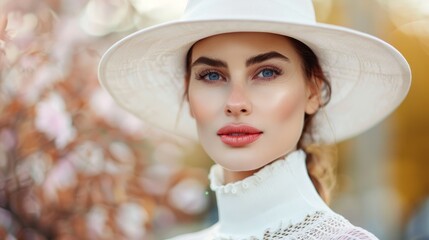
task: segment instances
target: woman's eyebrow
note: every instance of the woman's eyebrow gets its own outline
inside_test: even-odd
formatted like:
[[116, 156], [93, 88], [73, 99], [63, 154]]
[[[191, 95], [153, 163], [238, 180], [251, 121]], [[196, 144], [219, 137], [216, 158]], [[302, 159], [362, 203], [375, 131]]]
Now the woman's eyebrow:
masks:
[[272, 52], [269, 52], [257, 55], [246, 60], [246, 67], [247, 67], [254, 64], [260, 63], [273, 58], [284, 60], [289, 62], [290, 61], [289, 58], [275, 51], [270, 51]]
[[204, 65], [208, 65], [214, 67], [220, 67], [227, 68], [227, 63], [223, 61], [216, 59], [214, 59], [206, 57], [202, 56], [204, 57], [199, 57], [197, 60], [192, 63], [191, 67], [195, 67], [194, 66], [203, 64]]
[[[275, 58], [280, 59], [287, 61], [290, 61], [289, 58], [275, 51], [265, 53], [261, 54], [251, 57], [250, 58], [246, 60], [246, 65], [247, 67], [251, 65], [255, 64]], [[197, 65], [208, 65], [214, 67], [221, 67], [226, 68], [228, 67], [227, 63], [221, 60], [211, 58], [202, 56], [192, 63], [191, 67], [193, 67]]]

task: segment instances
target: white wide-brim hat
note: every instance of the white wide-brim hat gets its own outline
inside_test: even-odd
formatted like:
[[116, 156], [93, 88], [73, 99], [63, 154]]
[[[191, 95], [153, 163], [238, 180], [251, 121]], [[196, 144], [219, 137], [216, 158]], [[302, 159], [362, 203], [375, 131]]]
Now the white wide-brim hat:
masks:
[[[332, 143], [352, 137], [372, 127], [392, 112], [404, 99], [409, 89], [411, 81], [411, 74], [409, 66], [405, 59], [394, 47], [379, 39], [364, 33], [341, 27], [316, 22], [312, 1], [308, 0], [190, 0], [181, 19], [137, 31], [114, 44], [102, 57], [99, 67], [99, 79], [102, 85], [122, 107], [139, 117], [145, 122], [177, 135], [196, 140], [197, 134], [195, 120], [190, 116], [188, 103], [183, 98], [185, 88], [184, 83], [186, 54], [194, 43], [206, 37], [229, 32], [268, 32], [292, 37], [308, 45], [318, 57], [322, 68], [332, 86], [332, 94], [330, 102], [316, 115], [313, 133], [316, 141], [320, 143]], [[213, 98], [206, 101], [215, 101]]]

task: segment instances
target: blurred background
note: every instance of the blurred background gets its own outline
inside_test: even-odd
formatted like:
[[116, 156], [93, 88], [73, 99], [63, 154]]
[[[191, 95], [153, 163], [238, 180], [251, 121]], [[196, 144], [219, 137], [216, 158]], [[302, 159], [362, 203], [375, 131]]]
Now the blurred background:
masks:
[[[0, 239], [161, 239], [206, 227], [217, 220], [214, 197], [208, 188], [207, 173], [212, 163], [199, 147], [189, 142], [174, 138], [148, 126], [119, 109], [99, 85], [97, 79], [97, 64], [103, 52], [116, 41], [135, 30], [179, 17], [185, 6], [185, 0], [0, 0]], [[349, 27], [378, 36], [390, 43], [402, 52], [411, 65], [413, 80], [409, 95], [396, 112], [365, 134], [338, 145], [338, 179], [331, 203], [332, 208], [357, 225], [367, 229], [381, 239], [429, 239], [429, 162], [427, 158], [429, 146], [429, 83], [427, 79], [429, 66], [429, 0], [314, 0], [319, 21]]]

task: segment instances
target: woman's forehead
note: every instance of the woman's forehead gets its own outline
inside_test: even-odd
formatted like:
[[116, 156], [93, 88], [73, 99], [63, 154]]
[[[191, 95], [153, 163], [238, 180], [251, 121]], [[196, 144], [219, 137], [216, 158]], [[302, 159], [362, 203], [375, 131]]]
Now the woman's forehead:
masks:
[[224, 53], [228, 53], [232, 54], [239, 51], [251, 54], [274, 51], [289, 54], [295, 50], [289, 38], [285, 36], [271, 33], [255, 32], [235, 32], [233, 33], [228, 33], [211, 36], [203, 39], [194, 44], [192, 57], [195, 59], [203, 55], [209, 54], [213, 57], [221, 57]]
[[[285, 36], [271, 33], [251, 32], [238, 32], [236, 33], [228, 33], [216, 35], [200, 40], [193, 46], [189, 60], [190, 66], [194, 65], [193, 63], [201, 58], [209, 58], [221, 62], [223, 66], [228, 66], [230, 61], [247, 66], [250, 66], [249, 62], [252, 59], [262, 55], [270, 55], [273, 53], [289, 61], [298, 65], [301, 63], [301, 58], [297, 52], [290, 38]], [[281, 59], [278, 57], [273, 57], [265, 59]]]

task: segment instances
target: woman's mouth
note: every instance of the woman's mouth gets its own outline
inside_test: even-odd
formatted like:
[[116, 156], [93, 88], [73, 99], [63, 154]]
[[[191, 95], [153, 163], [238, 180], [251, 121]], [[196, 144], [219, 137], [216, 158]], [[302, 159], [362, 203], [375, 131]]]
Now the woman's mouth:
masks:
[[251, 143], [252, 143], [258, 139], [263, 133], [262, 131], [253, 127], [246, 125], [234, 125], [230, 124], [232, 125], [227, 125], [223, 127], [217, 131], [217, 134], [220, 138], [222, 142], [232, 147], [242, 147]]

